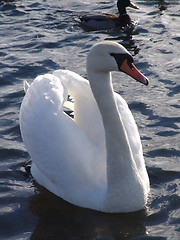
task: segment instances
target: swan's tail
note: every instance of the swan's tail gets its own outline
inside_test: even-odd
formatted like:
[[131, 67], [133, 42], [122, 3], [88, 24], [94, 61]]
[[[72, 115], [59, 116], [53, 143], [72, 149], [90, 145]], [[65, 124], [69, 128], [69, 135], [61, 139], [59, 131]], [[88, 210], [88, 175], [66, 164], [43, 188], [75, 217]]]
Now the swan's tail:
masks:
[[27, 81], [23, 81], [25, 82], [23, 84], [25, 93], [27, 93], [27, 91], [30, 85]]

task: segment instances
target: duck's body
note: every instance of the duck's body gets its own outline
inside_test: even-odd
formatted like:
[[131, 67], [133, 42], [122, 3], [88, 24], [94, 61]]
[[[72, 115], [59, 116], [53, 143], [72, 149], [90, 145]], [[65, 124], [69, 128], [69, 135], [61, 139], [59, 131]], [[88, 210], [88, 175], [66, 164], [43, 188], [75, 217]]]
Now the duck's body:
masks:
[[137, 9], [139, 8], [133, 4], [128, 0], [118, 0], [117, 5], [119, 11], [119, 15], [106, 13], [96, 14], [84, 14], [79, 16], [80, 21], [83, 26], [91, 30], [107, 30], [115, 28], [121, 28], [131, 24], [131, 19], [129, 15], [127, 14], [126, 9], [127, 6]]
[[[105, 212], [128, 212], [140, 210], [145, 207], [147, 200], [149, 189], [149, 180], [144, 161], [141, 143], [137, 127], [133, 117], [124, 99], [118, 94], [113, 92], [111, 80], [109, 71], [117, 70], [124, 66], [125, 62], [124, 56], [130, 58], [128, 53], [123, 47], [118, 44], [110, 42], [104, 42], [94, 46], [88, 55], [87, 64], [87, 71], [90, 82], [73, 72], [66, 70], [60, 70], [56, 71], [52, 74], [47, 74], [43, 76], [38, 76], [30, 86], [22, 103], [20, 114], [20, 126], [23, 140], [28, 151], [32, 158], [32, 166], [31, 171], [33, 176], [38, 182], [49, 190], [72, 204]], [[74, 99], [74, 120], [72, 119], [63, 112], [63, 105], [67, 98], [67, 94], [71, 95]], [[147, 85], [147, 79], [135, 70], [129, 69], [127, 73]], [[135, 66], [127, 60], [129, 66]], [[123, 59], [118, 59], [120, 55]], [[103, 64], [97, 64], [99, 61]]]
[[126, 26], [131, 23], [131, 20], [128, 14], [120, 15], [119, 16], [114, 14], [103, 13], [101, 14], [95, 14], [97, 15], [90, 14], [78, 16], [81, 21], [82, 25], [92, 30], [107, 30], [115, 28], [121, 28]]

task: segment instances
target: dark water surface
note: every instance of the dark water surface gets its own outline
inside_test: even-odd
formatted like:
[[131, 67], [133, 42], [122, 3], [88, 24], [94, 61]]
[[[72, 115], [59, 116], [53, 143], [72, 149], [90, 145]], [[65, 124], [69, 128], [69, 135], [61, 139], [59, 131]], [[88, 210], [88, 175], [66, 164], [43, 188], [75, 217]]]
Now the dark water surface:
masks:
[[[116, 1], [74, 0], [42, 0], [38, 1], [29, 0], [25, 1], [0, 1], [0, 239], [104, 239], [108, 240], [119, 239], [180, 239], [180, 189], [179, 185], [180, 173], [180, 72], [180, 1], [162, 0], [150, 1], [133, 0], [140, 7], [140, 11], [128, 10], [132, 18], [138, 22], [137, 26], [132, 32], [112, 31], [103, 31], [89, 32], [81, 28], [75, 21], [77, 15], [87, 12], [117, 12]], [[19, 127], [19, 108], [24, 95], [23, 88], [23, 81], [27, 80], [30, 84], [36, 76], [59, 68], [72, 70], [86, 77], [85, 59], [90, 47], [96, 42], [105, 39], [112, 39], [124, 45], [134, 56], [136, 65], [150, 80], [150, 85], [146, 87], [141, 85], [129, 78], [119, 81], [119, 74], [113, 74], [113, 83], [116, 91], [120, 92], [129, 104], [138, 125], [142, 141], [146, 163], [151, 183], [151, 196], [147, 210], [130, 214], [104, 214], [76, 207], [71, 205], [56, 197], [35, 183], [29, 173], [30, 158], [22, 142]]]

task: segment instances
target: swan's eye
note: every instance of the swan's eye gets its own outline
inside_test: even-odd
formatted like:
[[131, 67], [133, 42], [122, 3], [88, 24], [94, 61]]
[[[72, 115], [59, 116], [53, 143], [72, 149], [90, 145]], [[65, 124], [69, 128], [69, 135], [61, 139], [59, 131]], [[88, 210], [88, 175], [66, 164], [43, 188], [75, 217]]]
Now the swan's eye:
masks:
[[132, 66], [133, 61], [133, 57], [129, 54], [128, 53], [122, 54], [110, 53], [110, 55], [114, 57], [117, 63], [119, 70], [121, 70], [121, 66], [125, 59], [126, 59], [129, 66], [133, 71], [133, 64]]

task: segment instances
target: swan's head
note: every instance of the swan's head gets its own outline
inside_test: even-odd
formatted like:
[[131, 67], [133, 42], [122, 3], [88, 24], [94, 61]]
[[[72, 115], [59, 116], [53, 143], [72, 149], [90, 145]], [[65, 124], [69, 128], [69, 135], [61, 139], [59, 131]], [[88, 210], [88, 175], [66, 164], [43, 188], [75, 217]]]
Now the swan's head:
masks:
[[148, 85], [148, 79], [137, 69], [133, 63], [133, 58], [129, 52], [121, 45], [115, 42], [111, 41], [105, 41], [96, 44], [92, 47], [87, 57], [87, 71], [89, 76], [92, 72], [97, 73], [105, 73], [113, 71], [122, 71], [136, 80], [146, 85]]

